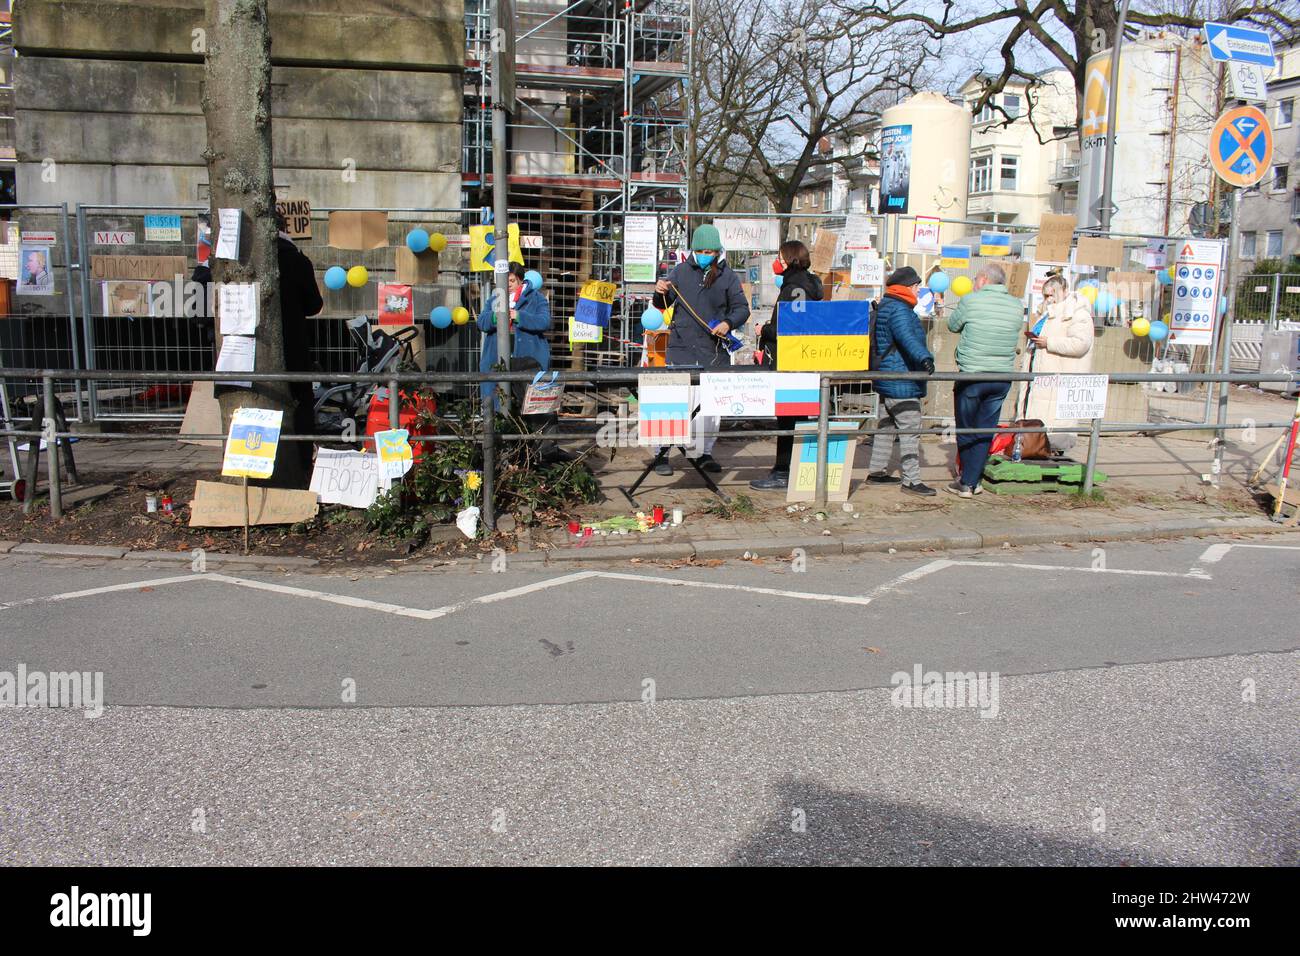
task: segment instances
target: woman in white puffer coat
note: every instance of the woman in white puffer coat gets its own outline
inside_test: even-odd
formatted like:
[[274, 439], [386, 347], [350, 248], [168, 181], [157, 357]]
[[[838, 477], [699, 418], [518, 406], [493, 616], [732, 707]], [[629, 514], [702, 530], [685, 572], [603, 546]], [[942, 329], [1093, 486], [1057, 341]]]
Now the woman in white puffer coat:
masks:
[[[1041, 322], [1027, 328], [1025, 333], [1029, 346], [1024, 352], [1023, 369], [1039, 375], [1070, 374], [1089, 374], [1092, 369], [1092, 353], [1095, 331], [1091, 305], [1086, 298], [1070, 290], [1067, 280], [1059, 275], [1052, 275], [1043, 284], [1044, 309]], [[1027, 408], [1022, 418], [1042, 420], [1047, 428], [1072, 428], [1077, 426], [1077, 420], [1056, 418], [1057, 388], [1034, 386], [1030, 390]], [[1071, 433], [1049, 432], [1049, 442], [1055, 454], [1063, 454], [1076, 444], [1077, 436]]]

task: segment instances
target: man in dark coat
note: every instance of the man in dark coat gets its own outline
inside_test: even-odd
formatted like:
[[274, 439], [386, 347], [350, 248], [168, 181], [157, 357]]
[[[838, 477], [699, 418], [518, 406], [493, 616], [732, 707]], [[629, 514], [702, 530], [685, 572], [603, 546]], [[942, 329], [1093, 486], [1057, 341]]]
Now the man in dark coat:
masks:
[[[760, 328], [759, 343], [763, 356], [763, 364], [766, 368], [776, 369], [779, 302], [821, 301], [824, 293], [823, 285], [819, 277], [810, 270], [810, 254], [805, 244], [794, 239], [782, 244], [777, 254], [784, 268], [779, 277], [780, 291], [770, 319]], [[769, 476], [749, 482], [755, 490], [780, 490], [788, 488], [790, 460], [794, 441], [793, 435], [777, 437], [775, 462]], [[782, 430], [793, 429], [801, 417], [789, 416], [777, 416], [777, 427]]]
[[[732, 365], [724, 337], [743, 326], [750, 313], [739, 278], [726, 264], [718, 229], [712, 225], [701, 225], [692, 233], [692, 257], [674, 267], [667, 278], [657, 280], [653, 305], [661, 310], [673, 305], [674, 309], [667, 350], [668, 366], [695, 366], [707, 369], [725, 369]], [[693, 422], [694, 450], [703, 469], [716, 473], [722, 470], [711, 454], [719, 424], [717, 417], [696, 416]], [[666, 458], [655, 469], [659, 475], [672, 476], [672, 469]]]
[[[310, 259], [298, 249], [285, 230], [284, 218], [277, 213], [277, 248], [279, 268], [282, 327], [285, 370], [291, 372], [313, 372], [310, 357], [310, 339], [307, 322], [309, 317], [319, 314], [323, 308], [323, 300], [316, 280], [314, 266]], [[297, 434], [315, 434], [314, 398], [311, 382], [291, 382], [290, 392], [295, 402], [292, 431]], [[305, 472], [310, 475], [312, 466], [313, 442], [291, 442], [301, 458]], [[364, 423], [358, 423], [358, 431], [364, 431]]]
[[[921, 429], [922, 401], [927, 391], [926, 382], [911, 380], [881, 380], [874, 384], [880, 398], [879, 432], [873, 438], [868, 481], [880, 484], [898, 483], [900, 479], [888, 472], [896, 438], [900, 448], [901, 491], [921, 496], [934, 496], [936, 491], [920, 481], [920, 435], [894, 435], [889, 432]], [[897, 372], [918, 371], [934, 373], [934, 357], [926, 346], [924, 331], [915, 310], [920, 277], [911, 266], [903, 266], [886, 279], [886, 292], [875, 309], [872, 349], [877, 358], [875, 366], [879, 371]]]

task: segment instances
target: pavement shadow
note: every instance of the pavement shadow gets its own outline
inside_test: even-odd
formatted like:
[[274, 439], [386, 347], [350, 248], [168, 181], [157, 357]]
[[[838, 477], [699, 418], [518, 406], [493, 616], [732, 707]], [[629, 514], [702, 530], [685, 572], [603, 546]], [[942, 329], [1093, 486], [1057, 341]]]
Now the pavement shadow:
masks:
[[[833, 789], [809, 778], [789, 777], [776, 784], [777, 800], [768, 824], [750, 835], [730, 856], [728, 863], [743, 866], [797, 865], [982, 866], [1058, 865], [1063, 866], [1155, 866], [1180, 862], [1158, 858], [1133, 848], [1107, 846], [1108, 836], [1092, 833], [1084, 808], [1078, 810], [1078, 840], [1066, 840], [1032, 828], [994, 824], [914, 805], [877, 799], [853, 792]], [[804, 832], [797, 832], [795, 810], [803, 811]]]

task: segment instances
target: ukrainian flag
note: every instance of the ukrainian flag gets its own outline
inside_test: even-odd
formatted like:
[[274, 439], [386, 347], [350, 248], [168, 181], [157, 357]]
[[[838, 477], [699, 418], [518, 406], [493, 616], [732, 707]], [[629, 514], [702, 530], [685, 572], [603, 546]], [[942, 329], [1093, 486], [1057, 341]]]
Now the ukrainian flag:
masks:
[[980, 255], [986, 257], [1010, 255], [1011, 250], [1011, 235], [1006, 233], [984, 232], [981, 235]]
[[870, 360], [871, 302], [857, 300], [825, 302], [780, 302], [778, 310], [777, 367], [781, 371], [856, 371], [868, 369]]

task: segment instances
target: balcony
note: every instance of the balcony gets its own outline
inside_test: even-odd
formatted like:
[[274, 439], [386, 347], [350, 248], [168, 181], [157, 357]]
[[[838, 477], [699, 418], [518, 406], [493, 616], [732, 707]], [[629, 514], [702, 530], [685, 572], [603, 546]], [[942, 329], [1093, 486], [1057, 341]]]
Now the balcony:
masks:
[[1294, 220], [1300, 221], [1300, 190], [1297, 190], [1297, 192], [1293, 194], [1291, 206], [1291, 218]]
[[1049, 180], [1052, 184], [1079, 180], [1080, 161], [1077, 156], [1057, 161]]

